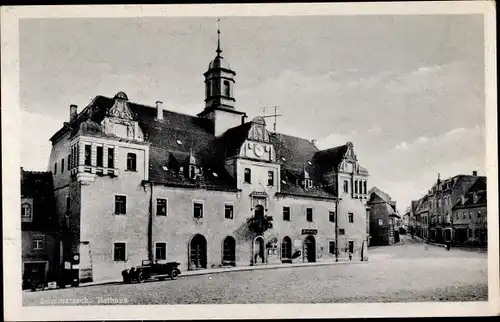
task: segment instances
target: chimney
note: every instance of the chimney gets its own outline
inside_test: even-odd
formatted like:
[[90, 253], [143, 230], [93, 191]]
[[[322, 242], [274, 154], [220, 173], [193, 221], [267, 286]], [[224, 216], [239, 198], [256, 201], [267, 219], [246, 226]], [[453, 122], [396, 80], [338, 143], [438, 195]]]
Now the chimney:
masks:
[[316, 144], [317, 144], [317, 140], [316, 139], [312, 139], [311, 142], [315, 147], [317, 147]]
[[78, 109], [77, 105], [71, 104], [70, 107], [70, 122], [74, 121], [76, 119], [77, 115], [77, 107]]
[[161, 101], [156, 101], [157, 114], [157, 118], [158, 120], [162, 120], [163, 118], [163, 102]]
[[472, 173], [473, 176], [477, 176], [477, 172], [475, 169]]

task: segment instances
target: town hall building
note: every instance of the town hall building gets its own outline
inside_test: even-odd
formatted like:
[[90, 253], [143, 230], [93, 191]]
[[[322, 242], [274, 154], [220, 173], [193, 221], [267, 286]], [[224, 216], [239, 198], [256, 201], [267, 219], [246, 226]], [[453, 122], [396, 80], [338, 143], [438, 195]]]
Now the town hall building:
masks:
[[245, 112], [237, 109], [234, 91], [236, 74], [222, 55], [219, 41], [216, 54], [205, 73], [205, 107], [196, 117], [164, 109], [159, 100], [154, 107], [132, 102], [125, 93], [119, 92], [113, 97], [97, 96], [79, 114], [75, 105], [70, 106], [69, 120], [51, 138], [52, 146], [49, 169], [52, 173], [58, 215], [65, 233], [61, 235], [63, 262], [70, 261], [75, 252], [79, 254], [79, 275], [82, 282], [120, 278], [122, 270], [138, 264], [144, 259], [181, 262], [180, 270], [210, 269], [215, 267], [260, 265], [283, 263], [334, 261], [353, 252], [353, 259], [360, 260], [362, 251], [366, 256], [367, 225], [366, 203], [368, 171], [360, 165], [351, 142], [321, 151], [310, 140], [268, 131], [263, 117], [248, 118]]

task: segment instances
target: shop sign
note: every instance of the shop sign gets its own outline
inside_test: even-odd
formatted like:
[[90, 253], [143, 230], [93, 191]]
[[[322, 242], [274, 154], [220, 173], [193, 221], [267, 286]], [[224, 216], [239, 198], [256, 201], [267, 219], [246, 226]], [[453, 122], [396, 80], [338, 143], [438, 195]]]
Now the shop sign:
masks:
[[316, 235], [317, 233], [317, 229], [302, 229], [302, 235]]

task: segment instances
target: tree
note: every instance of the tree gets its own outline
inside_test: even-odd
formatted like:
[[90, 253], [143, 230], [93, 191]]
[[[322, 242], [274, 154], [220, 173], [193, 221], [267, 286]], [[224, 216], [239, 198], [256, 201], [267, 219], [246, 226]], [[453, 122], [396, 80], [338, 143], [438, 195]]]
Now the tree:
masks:
[[264, 216], [256, 216], [250, 217], [247, 221], [249, 229], [254, 232], [258, 235], [261, 235], [266, 231], [273, 228], [273, 222], [272, 224], [273, 219], [272, 216], [262, 215]]

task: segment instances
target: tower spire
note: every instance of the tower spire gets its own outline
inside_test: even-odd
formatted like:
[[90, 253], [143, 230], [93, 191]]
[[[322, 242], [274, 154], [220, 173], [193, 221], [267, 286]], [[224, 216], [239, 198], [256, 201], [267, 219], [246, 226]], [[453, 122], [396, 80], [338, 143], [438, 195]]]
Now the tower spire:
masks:
[[217, 57], [223, 57], [220, 55], [222, 52], [222, 51], [220, 47], [220, 25], [219, 27], [220, 22], [220, 18], [218, 19], [217, 20], [217, 35], [218, 39], [217, 43], [217, 47], [216, 54], [217, 52]]

